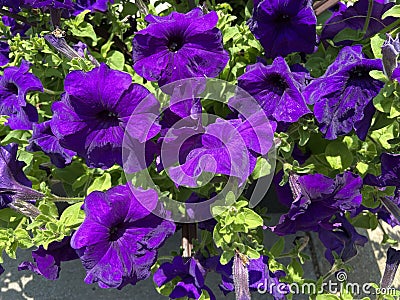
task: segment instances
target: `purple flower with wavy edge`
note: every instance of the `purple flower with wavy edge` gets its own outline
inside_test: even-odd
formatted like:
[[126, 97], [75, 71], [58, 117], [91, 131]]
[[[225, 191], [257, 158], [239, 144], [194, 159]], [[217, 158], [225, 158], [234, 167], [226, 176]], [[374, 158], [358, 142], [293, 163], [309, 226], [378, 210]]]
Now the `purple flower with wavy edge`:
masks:
[[239, 184], [243, 184], [254, 169], [258, 154], [266, 154], [272, 145], [272, 138], [273, 132], [267, 123], [265, 114], [262, 111], [255, 114], [245, 121], [239, 119], [226, 121], [218, 118], [216, 122], [208, 125], [204, 129], [186, 127], [171, 130], [172, 137], [167, 136], [164, 140], [163, 148], [165, 146], [166, 152], [175, 150], [181, 146], [173, 137], [180, 137], [185, 136], [190, 137], [189, 141], [190, 145], [186, 144], [187, 153], [186, 157], [180, 157], [179, 166], [170, 167], [168, 171], [170, 178], [178, 185], [182, 185], [196, 187], [198, 178], [205, 172], [229, 175], [239, 179]]
[[9, 145], [0, 147], [0, 208], [5, 208], [9, 204], [16, 200], [33, 201], [39, 200], [45, 195], [32, 189], [32, 184], [25, 175], [22, 170], [26, 163], [17, 160], [18, 144], [9, 144]]
[[[247, 67], [245, 73], [238, 78], [238, 86], [246, 91], [253, 96], [263, 109], [268, 117], [273, 117], [276, 121], [293, 122], [298, 121], [300, 117], [310, 112], [307, 106], [304, 98], [301, 92], [302, 88], [302, 84], [297, 79], [290, 70], [285, 60], [281, 57], [277, 57], [270, 66], [265, 66], [261, 62]], [[239, 98], [232, 98], [229, 102], [237, 104], [242, 100]]]
[[393, 186], [400, 187], [400, 154], [382, 153], [380, 157], [381, 165], [381, 175], [375, 176], [371, 174], [367, 174], [364, 178], [364, 184], [381, 187], [389, 186]]
[[37, 122], [38, 120], [38, 114], [36, 108], [31, 104], [26, 102], [26, 96], [28, 92], [35, 91], [43, 91], [43, 87], [39, 79], [33, 74], [28, 72], [30, 67], [29, 63], [23, 60], [21, 63], [20, 67], [9, 67], [5, 69], [3, 75], [0, 79], [0, 114], [9, 116], [8, 120], [6, 124], [13, 130], [27, 130], [32, 129], [32, 123]]
[[75, 6], [75, 10], [74, 15], [78, 15], [80, 13], [85, 10], [89, 10], [92, 12], [103, 12], [107, 11], [108, 7], [108, 3], [114, 3], [114, 0], [76, 0]]
[[158, 128], [145, 133], [140, 130], [149, 119], [149, 115], [158, 115], [159, 104], [146, 88], [138, 84], [133, 83], [130, 75], [124, 72], [109, 69], [104, 63], [100, 66], [86, 73], [79, 71], [73, 71], [67, 75], [64, 84], [65, 92], [60, 101], [54, 103], [52, 107], [54, 114], [51, 124], [52, 131], [59, 140], [62, 147], [77, 152], [79, 156], [83, 157], [89, 167], [109, 168], [116, 163], [122, 165], [122, 145], [124, 133], [131, 114], [140, 115], [139, 122], [135, 124], [136, 130], [133, 137], [144, 143], [158, 133]]
[[54, 280], [58, 279], [59, 275], [61, 262], [66, 261], [74, 260], [79, 258], [75, 250], [71, 248], [70, 243], [71, 237], [67, 236], [60, 241], [53, 242], [49, 244], [47, 250], [41, 246], [36, 250], [32, 251], [32, 257], [35, 262], [26, 261], [22, 263], [18, 266], [18, 271], [25, 270], [29, 270], [50, 280]]
[[199, 299], [202, 293], [202, 290], [206, 290], [209, 294], [211, 299], [216, 299], [211, 290], [205, 284], [206, 271], [197, 259], [192, 257], [186, 260], [180, 256], [177, 256], [170, 262], [163, 263], [153, 275], [153, 279], [157, 286], [160, 287], [178, 277], [179, 281], [169, 295], [169, 299], [175, 299], [185, 297], [192, 299]]
[[321, 227], [318, 229], [319, 238], [326, 248], [325, 255], [326, 259], [333, 265], [335, 260], [333, 254], [334, 251], [345, 262], [351, 258], [357, 255], [358, 251], [356, 246], [364, 246], [368, 242], [368, 238], [358, 233], [357, 232], [354, 227], [343, 215], [337, 214], [333, 224], [334, 228], [328, 230]]
[[[285, 295], [289, 293], [289, 287], [286, 283], [280, 282], [279, 278], [287, 276], [283, 270], [278, 270], [274, 272], [270, 271], [268, 265], [268, 256], [261, 256], [257, 259], [250, 259], [247, 266], [249, 282], [249, 287], [250, 291], [257, 291], [260, 289], [272, 295], [277, 300], [286, 299]], [[205, 267], [214, 271], [221, 275], [222, 282], [219, 286], [225, 295], [235, 290], [233, 275], [233, 258], [227, 265], [222, 265], [219, 261], [219, 257], [211, 257], [205, 261]]]
[[304, 96], [308, 104], [314, 104], [314, 114], [319, 124], [320, 131], [323, 133], [325, 138], [331, 140], [336, 139], [338, 136], [347, 134], [354, 129], [358, 137], [362, 140], [366, 138], [375, 110], [372, 100], [379, 92], [383, 85], [381, 81], [373, 79], [368, 73], [372, 70], [382, 70], [382, 63], [380, 59], [366, 59], [363, 55], [361, 46], [344, 47], [339, 53], [336, 59], [328, 68], [323, 76], [312, 81], [305, 89]]
[[382, 277], [380, 287], [383, 288], [390, 288], [393, 282], [398, 268], [400, 264], [400, 250], [397, 250], [391, 247], [389, 247], [387, 251], [386, 264], [384, 273]]
[[312, 5], [312, 1], [306, 0], [265, 0], [255, 4], [252, 17], [248, 23], [250, 30], [259, 41], [264, 48], [266, 57], [273, 58], [280, 56], [285, 56], [290, 53], [297, 52], [312, 53], [316, 45], [316, 17]]
[[[338, 13], [334, 13], [325, 23], [321, 33], [321, 40], [332, 39], [340, 32], [345, 29], [350, 29], [362, 32], [368, 13], [369, 0], [359, 0], [352, 5], [345, 9], [342, 8]], [[385, 27], [394, 22], [397, 18], [389, 17], [382, 19], [382, 15], [394, 5], [394, 3], [384, 3], [375, 0], [373, 3], [372, 11], [367, 30], [362, 39], [366, 39], [376, 34]], [[343, 40], [335, 43], [337, 45], [350, 45], [355, 41], [351, 40]]]
[[360, 191], [362, 184], [362, 178], [350, 172], [346, 172], [338, 175], [333, 179], [320, 174], [306, 175], [295, 178], [291, 186], [294, 199], [288, 213], [281, 216], [278, 224], [270, 229], [278, 235], [284, 235], [293, 234], [299, 231], [318, 231], [320, 225], [329, 226], [329, 221], [332, 216], [337, 213], [347, 211], [353, 211], [360, 206], [362, 199]]
[[200, 8], [196, 8], [185, 14], [174, 12], [167, 16], [161, 17], [150, 15], [146, 16], [145, 20], [149, 23], [148, 27], [136, 33], [133, 42], [133, 52], [134, 70], [141, 76], [150, 81], [158, 81], [159, 86], [182, 79], [194, 77], [216, 77], [224, 68], [229, 60], [228, 52], [223, 47], [221, 31], [215, 27], [219, 18], [214, 10], [204, 16]]
[[46, 9], [50, 8], [59, 9], [65, 9], [72, 10], [74, 7], [74, 3], [70, 0], [24, 0], [24, 6], [28, 8], [42, 8]]
[[50, 157], [51, 161], [55, 166], [59, 168], [63, 168], [67, 165], [71, 163], [72, 159], [76, 154], [75, 152], [64, 148], [60, 145], [59, 141], [52, 131], [50, 125], [52, 121], [46, 121], [46, 122], [35, 124], [33, 128], [33, 132], [29, 146], [25, 149], [28, 151], [42, 151]]
[[155, 216], [150, 212], [156, 208], [158, 201], [158, 196], [155, 190], [144, 190], [133, 188], [126, 184], [114, 187], [105, 192], [93, 192], [86, 197], [83, 206], [86, 216], [82, 224], [74, 234], [71, 241], [72, 248], [76, 249], [87, 272], [85, 282], [89, 284], [97, 282], [100, 288], [116, 288], [120, 289], [127, 284], [135, 285], [138, 281], [148, 278], [151, 274], [150, 270], [157, 258], [157, 249], [161, 247], [166, 239], [175, 232], [175, 224], [171, 221]]

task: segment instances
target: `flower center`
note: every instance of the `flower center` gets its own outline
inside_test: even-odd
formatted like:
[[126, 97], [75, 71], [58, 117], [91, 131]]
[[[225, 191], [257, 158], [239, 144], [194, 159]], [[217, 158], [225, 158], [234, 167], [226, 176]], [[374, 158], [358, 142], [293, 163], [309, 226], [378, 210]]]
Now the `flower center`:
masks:
[[18, 88], [15, 84], [11, 82], [7, 82], [5, 86], [5, 89], [14, 94], [18, 94]]
[[105, 122], [111, 124], [117, 124], [119, 123], [119, 119], [117, 114], [108, 110], [104, 110], [97, 114], [97, 117]]
[[169, 38], [168, 49], [172, 52], [176, 52], [183, 47], [183, 41], [181, 37], [176, 36]]
[[118, 224], [110, 228], [109, 235], [109, 240], [113, 242], [118, 240], [119, 239], [123, 236], [125, 232], [125, 227], [124, 229], [123, 222], [122, 224]]
[[284, 13], [279, 13], [281, 14], [278, 14], [275, 20], [278, 23], [288, 23], [290, 20], [290, 16], [288, 14]]
[[371, 79], [369, 72], [371, 69], [365, 66], [357, 66], [355, 67], [349, 71], [349, 79], [347, 83], [349, 85], [354, 86], [358, 86], [363, 87], [369, 83]]
[[288, 85], [283, 77], [278, 74], [272, 74], [268, 76], [267, 75], [266, 82], [269, 90], [270, 90], [274, 93], [280, 96], [282, 96], [285, 91], [288, 87]]

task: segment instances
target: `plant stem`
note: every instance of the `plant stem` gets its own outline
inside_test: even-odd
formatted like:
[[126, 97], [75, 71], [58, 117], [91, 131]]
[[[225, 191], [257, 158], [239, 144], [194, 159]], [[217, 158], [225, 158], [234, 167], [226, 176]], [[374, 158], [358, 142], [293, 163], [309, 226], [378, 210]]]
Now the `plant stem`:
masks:
[[192, 256], [193, 244], [193, 239], [197, 239], [197, 224], [193, 223], [183, 224], [182, 227], [182, 241], [183, 255], [181, 256], [188, 258]]
[[60, 92], [50, 90], [45, 88], [44, 87], [43, 92], [50, 95], [59, 95], [63, 93], [63, 91], [58, 91]]
[[370, 21], [372, 13], [373, 6], [374, 4], [374, 0], [369, 0], [369, 4], [368, 9], [366, 20], [364, 24], [363, 31], [362, 29], [363, 35], [365, 35], [369, 26]]
[[74, 202], [76, 203], [84, 201], [84, 198], [82, 197], [60, 197], [52, 195], [54, 196], [46, 199], [52, 202]]

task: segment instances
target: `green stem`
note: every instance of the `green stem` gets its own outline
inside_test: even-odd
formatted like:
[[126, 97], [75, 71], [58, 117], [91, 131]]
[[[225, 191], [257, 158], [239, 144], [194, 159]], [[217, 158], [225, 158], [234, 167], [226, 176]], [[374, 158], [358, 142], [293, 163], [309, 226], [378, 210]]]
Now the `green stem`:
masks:
[[53, 195], [53, 196], [46, 199], [52, 202], [74, 202], [76, 203], [84, 201], [84, 198], [82, 197], [60, 197]]
[[63, 93], [63, 91], [53, 91], [45, 88], [44, 87], [43, 92], [50, 95], [59, 95]]
[[399, 25], [400, 27], [400, 19], [397, 20], [381, 30], [378, 34], [378, 35], [383, 34], [389, 32], [393, 29], [396, 29]]
[[363, 31], [362, 31], [365, 36], [365, 32], [366, 33], [369, 26], [370, 21], [372, 13], [373, 6], [374, 4], [374, 0], [369, 0], [369, 4], [368, 9], [367, 16], [366, 20], [364, 24]]

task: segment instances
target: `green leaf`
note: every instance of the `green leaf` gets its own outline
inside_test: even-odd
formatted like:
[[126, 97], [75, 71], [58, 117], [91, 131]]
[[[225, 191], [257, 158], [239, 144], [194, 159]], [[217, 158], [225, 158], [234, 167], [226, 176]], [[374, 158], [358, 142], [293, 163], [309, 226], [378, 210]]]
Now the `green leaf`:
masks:
[[396, 5], [394, 6], [383, 14], [382, 17], [382, 19], [385, 19], [387, 17], [392, 17], [399, 18], [400, 16], [400, 5]]
[[221, 255], [220, 259], [220, 263], [223, 265], [225, 265], [230, 262], [230, 260], [234, 257], [235, 253], [233, 250], [231, 251], [224, 251]]
[[109, 52], [109, 55], [107, 59], [107, 64], [110, 65], [111, 68], [119, 70], [123, 70], [124, 69], [125, 59], [124, 54], [120, 52], [114, 50]]
[[283, 252], [285, 243], [285, 239], [282, 237], [280, 237], [276, 243], [271, 247], [270, 252], [274, 257], [278, 256]]
[[12, 143], [22, 144], [26, 144], [30, 143], [28, 141], [31, 136], [31, 134], [29, 131], [21, 130], [13, 130], [8, 133], [1, 142], [1, 145], [6, 145]]
[[[371, 48], [376, 59], [377, 58], [382, 58], [381, 48], [385, 40], [386, 39], [384, 34], [377, 34], [371, 38]], [[372, 71], [376, 71], [378, 70], [374, 70]], [[380, 72], [379, 70], [378, 72]]]
[[256, 228], [263, 225], [263, 221], [262, 217], [252, 210], [247, 208], [244, 208], [243, 210], [245, 218], [245, 224], [247, 227], [248, 228]]
[[352, 154], [344, 143], [336, 140], [328, 144], [325, 151], [326, 160], [333, 169], [342, 170], [343, 170], [351, 166], [353, 160], [353, 156]]
[[111, 176], [109, 173], [105, 173], [99, 177], [96, 178], [93, 182], [88, 189], [87, 194], [89, 194], [94, 191], [103, 191], [108, 190], [112, 185]]
[[268, 160], [263, 157], [258, 157], [257, 160], [256, 165], [252, 174], [253, 179], [257, 179], [268, 175], [271, 173], [271, 165], [268, 161]]
[[334, 42], [336, 43], [347, 40], [358, 41], [362, 39], [364, 34], [360, 31], [354, 30], [350, 28], [345, 28], [345, 29], [339, 32], [333, 39]]
[[67, 227], [71, 227], [74, 228], [79, 226], [83, 221], [85, 216], [84, 212], [81, 208], [83, 202], [79, 202], [66, 208], [62, 214], [60, 218], [60, 222]]

